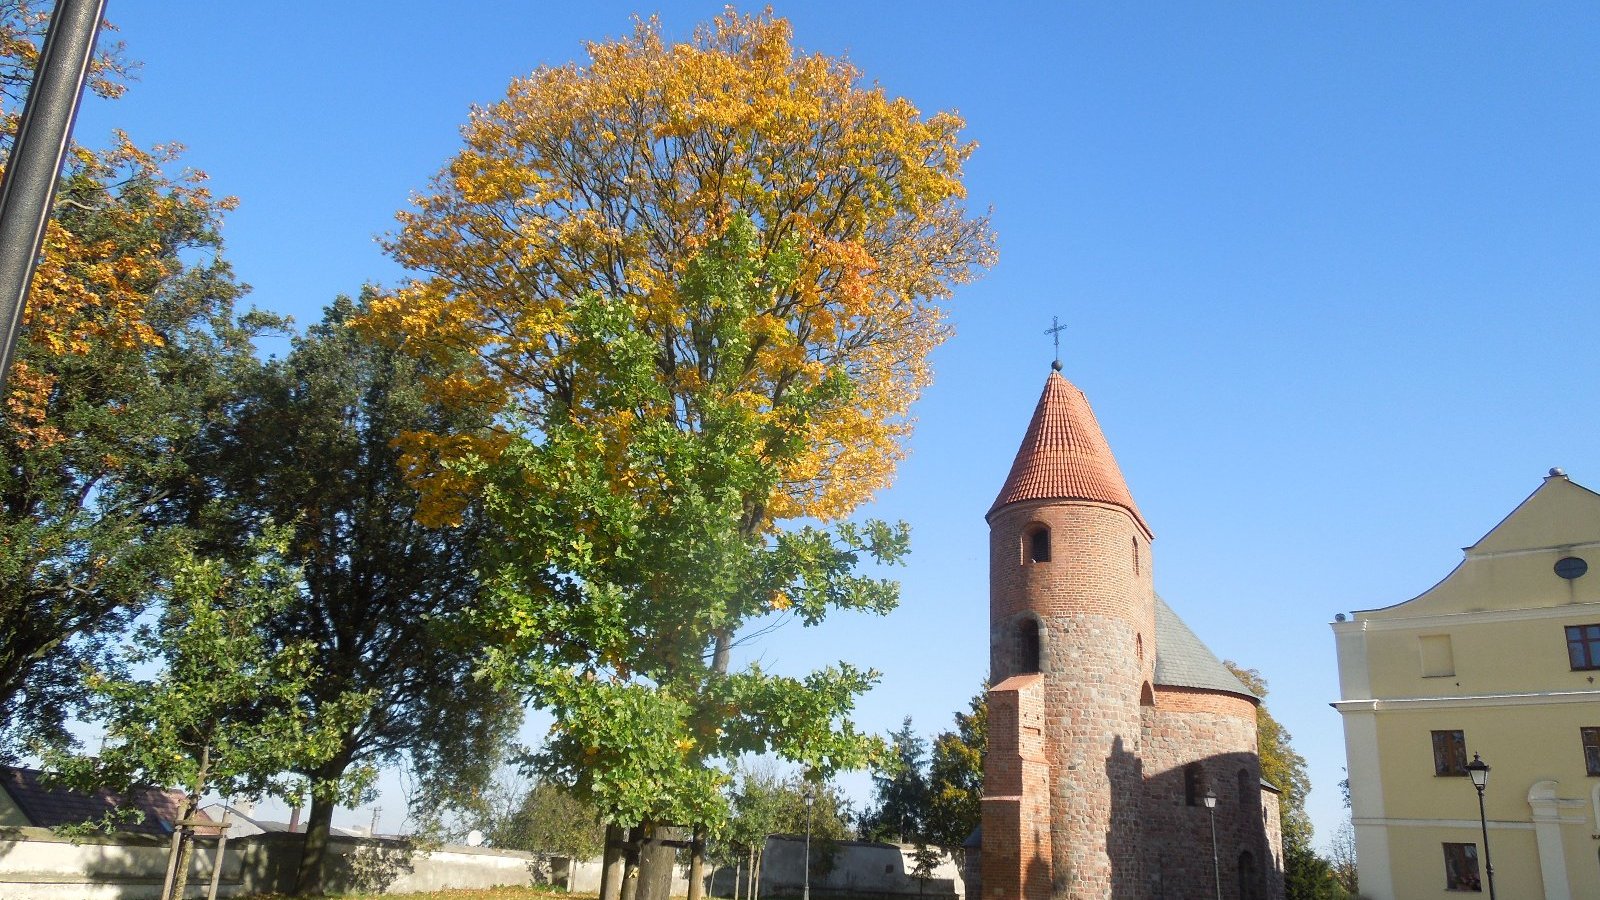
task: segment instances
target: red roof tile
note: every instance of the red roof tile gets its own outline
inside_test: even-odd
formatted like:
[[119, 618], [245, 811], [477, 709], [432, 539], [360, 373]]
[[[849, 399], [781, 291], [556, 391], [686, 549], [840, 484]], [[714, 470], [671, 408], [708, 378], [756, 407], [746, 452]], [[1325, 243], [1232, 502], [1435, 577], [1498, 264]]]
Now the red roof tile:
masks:
[[1007, 479], [988, 514], [1014, 502], [1049, 499], [1082, 500], [1106, 503], [1126, 509], [1148, 536], [1152, 534], [1138, 509], [1084, 394], [1057, 372], [1051, 372]]

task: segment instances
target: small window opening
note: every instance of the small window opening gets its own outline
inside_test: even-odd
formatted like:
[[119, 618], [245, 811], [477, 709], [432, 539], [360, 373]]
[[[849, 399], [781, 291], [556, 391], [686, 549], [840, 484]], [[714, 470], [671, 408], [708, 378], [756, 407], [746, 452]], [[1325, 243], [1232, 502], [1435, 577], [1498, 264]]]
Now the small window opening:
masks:
[[1251, 777], [1250, 771], [1246, 768], [1240, 768], [1237, 773], [1237, 784], [1240, 808], [1245, 809], [1253, 809], [1259, 802], [1259, 795], [1260, 789], [1258, 780]]
[[1133, 573], [1137, 575], [1140, 571], [1140, 551], [1138, 537], [1132, 538], [1132, 561]]
[[1038, 526], [1028, 532], [1026, 538], [1026, 560], [1031, 563], [1040, 563], [1049, 562], [1051, 558], [1050, 531], [1048, 527]]
[[1466, 749], [1463, 730], [1440, 730], [1431, 732], [1436, 774], [1438, 776], [1464, 776], [1468, 775], [1467, 768]]
[[1018, 674], [1039, 673], [1041, 660], [1039, 627], [1036, 620], [1026, 619], [1019, 624], [1018, 635], [1019, 643]]
[[1246, 850], [1241, 852], [1238, 858], [1237, 874], [1238, 878], [1238, 896], [1243, 900], [1255, 900], [1260, 897], [1257, 887], [1258, 882], [1253, 855]]
[[1199, 806], [1202, 789], [1201, 782], [1202, 769], [1199, 763], [1188, 763], [1184, 769], [1184, 780], [1185, 802], [1188, 806]]

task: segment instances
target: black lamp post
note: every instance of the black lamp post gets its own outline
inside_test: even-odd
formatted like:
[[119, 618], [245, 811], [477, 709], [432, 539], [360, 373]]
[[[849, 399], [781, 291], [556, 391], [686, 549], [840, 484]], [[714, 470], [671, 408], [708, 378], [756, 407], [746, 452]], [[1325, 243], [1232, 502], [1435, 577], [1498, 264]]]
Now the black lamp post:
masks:
[[1488, 780], [1490, 766], [1482, 761], [1475, 751], [1473, 760], [1465, 766], [1477, 793], [1480, 810], [1480, 822], [1483, 838], [1485, 871], [1488, 883], [1490, 900], [1494, 900], [1495, 894], [1493, 871], [1488, 838], [1484, 800], [1484, 793]]
[[1210, 817], [1211, 837], [1213, 856], [1214, 880], [1217, 900], [1222, 900], [1222, 894], [1220, 882], [1220, 867], [1217, 846], [1215, 824], [1215, 809], [1217, 802], [1217, 798], [1214, 792], [1209, 787], [1202, 799], [1204, 805], [1207, 809]]

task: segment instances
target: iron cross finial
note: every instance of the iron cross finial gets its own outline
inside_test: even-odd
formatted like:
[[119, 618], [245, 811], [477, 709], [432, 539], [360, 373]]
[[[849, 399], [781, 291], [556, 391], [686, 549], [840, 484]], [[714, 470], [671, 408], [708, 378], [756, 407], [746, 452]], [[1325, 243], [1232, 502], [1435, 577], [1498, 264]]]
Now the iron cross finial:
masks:
[[1051, 367], [1055, 371], [1060, 371], [1062, 367], [1060, 359], [1059, 342], [1059, 333], [1066, 330], [1066, 326], [1059, 323], [1058, 317], [1052, 315], [1052, 328], [1046, 329], [1045, 333], [1049, 334], [1053, 337], [1054, 343], [1055, 357]]

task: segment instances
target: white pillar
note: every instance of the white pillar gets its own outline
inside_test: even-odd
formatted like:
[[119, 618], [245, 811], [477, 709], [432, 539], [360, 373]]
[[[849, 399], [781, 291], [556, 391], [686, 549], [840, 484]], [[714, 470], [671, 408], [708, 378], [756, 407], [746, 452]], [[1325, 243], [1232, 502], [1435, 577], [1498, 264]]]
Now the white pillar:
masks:
[[1558, 783], [1552, 779], [1533, 783], [1527, 798], [1531, 808], [1545, 900], [1572, 900], [1561, 830], [1560, 806], [1571, 804], [1562, 802], [1557, 793]]

